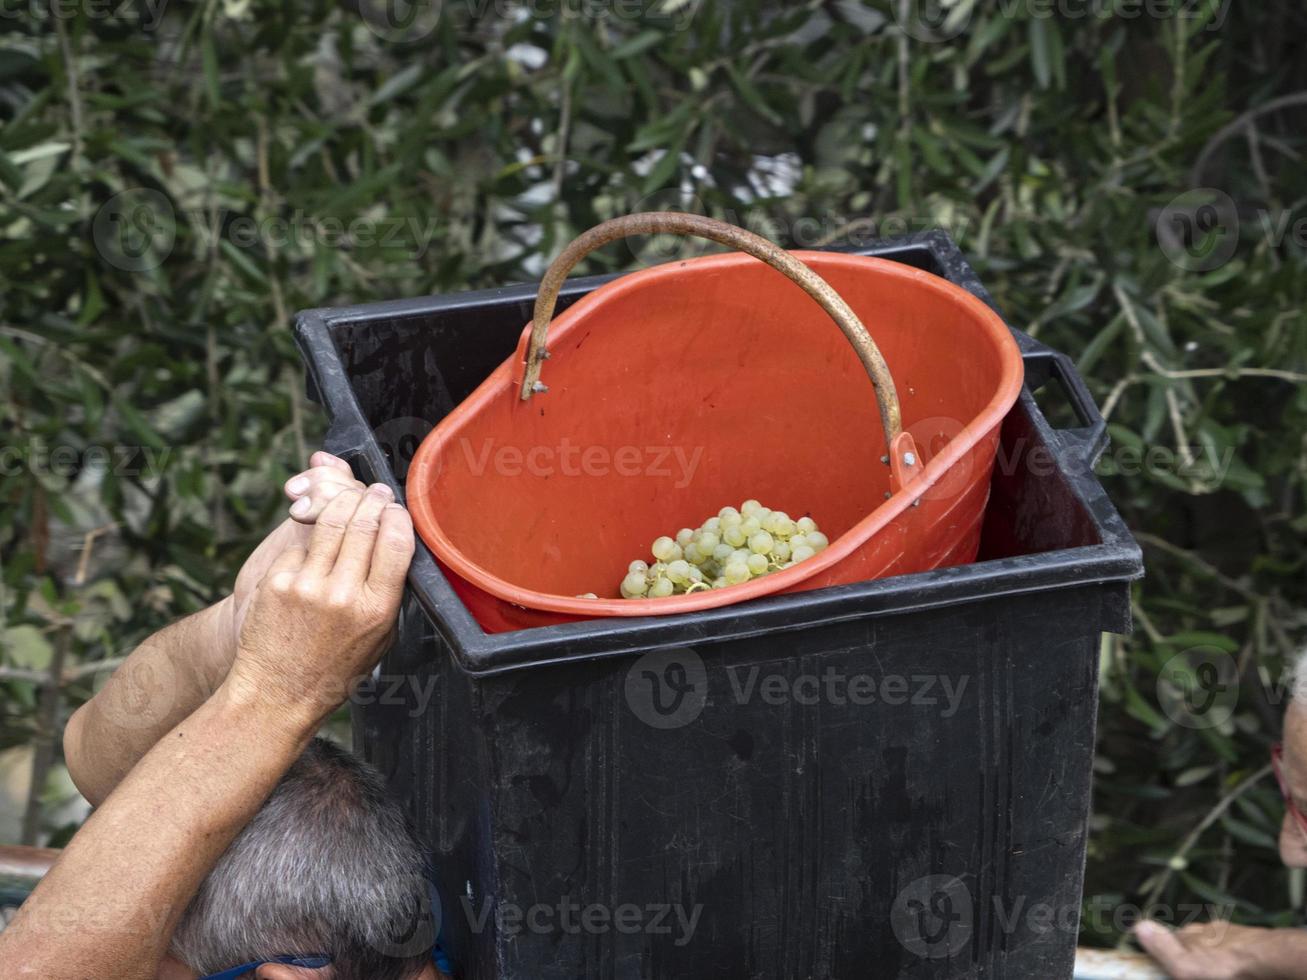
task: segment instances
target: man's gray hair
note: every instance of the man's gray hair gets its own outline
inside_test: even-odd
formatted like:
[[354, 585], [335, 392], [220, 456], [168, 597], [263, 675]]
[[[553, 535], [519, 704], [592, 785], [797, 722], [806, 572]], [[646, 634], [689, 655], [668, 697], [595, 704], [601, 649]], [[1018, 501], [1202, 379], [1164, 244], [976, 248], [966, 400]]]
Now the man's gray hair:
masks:
[[436, 936], [430, 887], [423, 873], [423, 851], [402, 810], [386, 795], [381, 777], [375, 770], [324, 738], [314, 739], [204, 880], [173, 935], [172, 954], [201, 975], [225, 970], [242, 963], [285, 955], [329, 954], [332, 980], [408, 980], [429, 964]]

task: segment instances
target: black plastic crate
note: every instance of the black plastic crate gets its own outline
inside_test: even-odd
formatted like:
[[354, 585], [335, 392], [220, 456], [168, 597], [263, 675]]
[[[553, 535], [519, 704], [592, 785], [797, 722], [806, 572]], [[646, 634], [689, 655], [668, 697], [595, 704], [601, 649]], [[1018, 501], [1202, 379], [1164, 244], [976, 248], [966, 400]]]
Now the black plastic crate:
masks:
[[[1014, 330], [1025, 361], [1027, 386], [1004, 423], [979, 561], [970, 565], [766, 599], [683, 616], [595, 620], [489, 636], [473, 621], [423, 545], [414, 561], [397, 641], [355, 707], [356, 739], [427, 834], [443, 905], [443, 938], [464, 978], [624, 978], [1071, 977], [1089, 812], [1100, 633], [1130, 630], [1129, 582], [1143, 574], [1140, 552], [1091, 470], [1106, 443], [1105, 425], [1069, 359]], [[306, 312], [295, 323], [313, 395], [332, 420], [325, 448], [350, 460], [360, 478], [385, 481], [401, 494], [408, 460], [424, 434], [513, 350], [531, 311], [534, 285]], [[931, 271], [992, 302], [949, 237], [935, 231], [858, 250]], [[1078, 419], [1074, 428], [1053, 429], [1031, 394], [1053, 381]], [[610, 278], [570, 281], [559, 309]]]

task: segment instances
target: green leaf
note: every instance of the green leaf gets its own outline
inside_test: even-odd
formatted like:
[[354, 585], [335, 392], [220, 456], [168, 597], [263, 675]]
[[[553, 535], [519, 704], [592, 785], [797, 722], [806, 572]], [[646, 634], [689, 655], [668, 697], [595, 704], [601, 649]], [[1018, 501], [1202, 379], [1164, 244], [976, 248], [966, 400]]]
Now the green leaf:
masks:
[[49, 666], [54, 654], [53, 646], [36, 626], [29, 625], [19, 625], [5, 629], [3, 646], [7, 653], [7, 660], [14, 666], [31, 670], [44, 670]]

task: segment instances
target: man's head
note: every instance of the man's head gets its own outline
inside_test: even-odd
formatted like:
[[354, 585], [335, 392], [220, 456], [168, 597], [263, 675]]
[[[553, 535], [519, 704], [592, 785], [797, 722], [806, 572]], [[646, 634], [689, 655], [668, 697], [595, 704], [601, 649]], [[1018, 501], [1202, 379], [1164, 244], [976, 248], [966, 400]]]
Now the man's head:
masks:
[[334, 744], [320, 738], [313, 741], [204, 880], [173, 935], [172, 954], [203, 977], [244, 963], [289, 955], [327, 954], [333, 966], [320, 971], [268, 964], [255, 975], [266, 980], [324, 977], [334, 980], [403, 980], [432, 975], [430, 951], [436, 939], [430, 889], [423, 874], [423, 852], [402, 811], [385, 793], [379, 774]]

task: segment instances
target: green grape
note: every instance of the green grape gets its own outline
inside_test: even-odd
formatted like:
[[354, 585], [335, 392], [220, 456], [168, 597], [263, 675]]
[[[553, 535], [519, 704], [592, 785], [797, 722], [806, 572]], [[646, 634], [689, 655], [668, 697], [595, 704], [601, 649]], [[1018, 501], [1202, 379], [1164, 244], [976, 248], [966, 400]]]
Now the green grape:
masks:
[[637, 572], [630, 572], [623, 580], [620, 588], [623, 596], [629, 598], [645, 595], [648, 590], [648, 583], [644, 574]]
[[724, 573], [724, 577], [728, 584], [739, 584], [748, 581], [751, 577], [751, 572], [746, 562], [737, 560], [733, 560], [727, 564]]
[[651, 545], [652, 563], [640, 558], [630, 563], [618, 590], [624, 598], [662, 597], [737, 584], [792, 565], [823, 550], [830, 542], [810, 516], [794, 521], [783, 510], [770, 510], [751, 497], [738, 508], [727, 506], [695, 528], [683, 527], [673, 537], [661, 536]]

